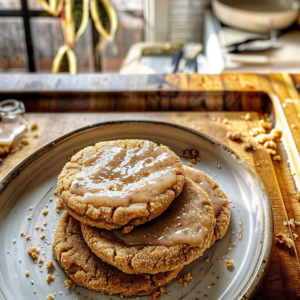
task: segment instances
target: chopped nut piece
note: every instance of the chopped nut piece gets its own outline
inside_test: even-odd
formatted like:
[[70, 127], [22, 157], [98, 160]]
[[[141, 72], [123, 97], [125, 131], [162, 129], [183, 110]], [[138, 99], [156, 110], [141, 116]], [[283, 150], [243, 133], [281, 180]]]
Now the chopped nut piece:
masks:
[[274, 138], [275, 137], [271, 134], [260, 134], [255, 137], [255, 141], [260, 144], [263, 144], [267, 141], [273, 140]]
[[216, 163], [215, 166], [216, 168], [221, 169], [221, 167], [219, 163]]
[[246, 113], [245, 117], [243, 118], [246, 120], [250, 120], [251, 116], [250, 113]]
[[54, 264], [52, 260], [51, 260], [47, 262], [46, 267], [48, 269], [54, 268]]
[[55, 279], [53, 275], [49, 274], [49, 276], [48, 274], [46, 278], [48, 283], [50, 283], [54, 281]]
[[292, 239], [286, 236], [285, 234], [280, 233], [275, 236], [275, 241], [278, 243], [283, 243], [289, 248], [294, 247], [294, 243]]
[[248, 140], [247, 141], [246, 140], [244, 144], [243, 142], [243, 148], [245, 151], [250, 150], [254, 150], [256, 149], [252, 142]]
[[66, 279], [65, 282], [65, 286], [66, 284], [67, 289], [75, 289], [76, 288], [76, 284], [71, 280], [70, 279]]
[[227, 124], [228, 124], [228, 119], [226, 118], [224, 119], [223, 119], [222, 123]]
[[31, 239], [31, 237], [32, 236], [28, 235], [26, 237], [27, 240]]
[[27, 278], [30, 274], [29, 270], [28, 272], [27, 270], [25, 274], [26, 276]]
[[228, 268], [232, 267], [234, 262], [233, 260], [226, 260], [225, 262]]
[[277, 147], [276, 143], [275, 143], [271, 140], [266, 142], [265, 142], [263, 146], [266, 148], [276, 149]]
[[187, 159], [190, 162], [194, 164], [196, 164], [199, 156], [199, 152], [196, 150], [190, 148], [188, 149], [183, 151], [183, 157]]
[[300, 222], [298, 221], [294, 221], [295, 225], [299, 226], [300, 224]]
[[42, 211], [44, 215], [47, 215], [49, 211], [46, 209], [45, 209]]
[[42, 233], [40, 238], [43, 239], [44, 239], [46, 235], [44, 234], [46, 233]]
[[48, 294], [47, 296], [47, 300], [53, 300], [54, 298], [55, 297], [51, 294]]
[[38, 128], [38, 126], [37, 122], [34, 122], [32, 123], [30, 128], [32, 129], [30, 130], [34, 130]]
[[23, 139], [22, 137], [21, 142], [23, 145], [28, 145], [29, 143], [28, 139], [24, 138]]
[[32, 246], [34, 247], [30, 247], [27, 249], [27, 253], [33, 258], [37, 258], [38, 257], [39, 249], [38, 247]]
[[295, 124], [291, 124], [291, 128], [294, 129], [296, 129], [297, 128]]
[[293, 233], [293, 238], [295, 241], [298, 237], [299, 236], [295, 233]]
[[275, 155], [274, 157], [273, 155], [273, 160], [276, 161], [280, 161], [281, 159], [280, 155]]
[[239, 140], [241, 137], [241, 133], [237, 131], [235, 132], [228, 132], [227, 134], [227, 138], [236, 141], [234, 140]]

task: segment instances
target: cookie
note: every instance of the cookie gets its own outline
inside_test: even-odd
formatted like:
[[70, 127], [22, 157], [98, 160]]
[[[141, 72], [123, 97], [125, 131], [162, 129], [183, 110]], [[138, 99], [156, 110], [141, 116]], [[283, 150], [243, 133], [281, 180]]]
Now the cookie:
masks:
[[58, 178], [58, 195], [63, 202], [66, 210], [76, 219], [89, 225], [110, 230], [126, 226], [128, 231], [135, 226], [149, 221], [158, 216], [170, 205], [174, 198], [180, 194], [185, 180], [183, 166], [178, 156], [168, 148], [164, 146], [159, 146], [153, 142], [141, 140], [119, 140], [99, 143], [94, 146], [85, 148], [72, 157], [70, 162], [66, 164]]
[[127, 234], [123, 234], [121, 230], [115, 230], [111, 231], [95, 228], [81, 223], [83, 236], [86, 242], [91, 249], [98, 257], [128, 274], [148, 273], [153, 274], [161, 272], [171, 271], [188, 264], [203, 254], [203, 253], [210, 245], [214, 230], [215, 221], [214, 212], [212, 205], [206, 193], [190, 179], [186, 178], [185, 184], [181, 193], [172, 203], [164, 213], [152, 221], [137, 227]]
[[153, 293], [160, 287], [165, 285], [177, 276], [181, 269], [177, 269], [173, 271], [154, 275], [145, 274], [133, 275], [129, 275], [122, 272], [118, 269], [104, 262], [94, 255], [85, 242], [81, 233], [80, 222], [76, 220], [66, 212], [65, 212], [60, 219], [57, 225], [52, 247], [54, 256], [64, 270], [76, 284], [95, 291], [99, 291], [103, 293], [116, 294], [120, 294], [127, 297], [134, 295], [145, 295]]
[[212, 203], [214, 209], [216, 220], [216, 224], [214, 230], [214, 235], [212, 239], [212, 246], [217, 239], [221, 239], [225, 234], [228, 228], [230, 221], [230, 216], [231, 216], [229, 208], [229, 201], [227, 196], [224, 191], [220, 189], [218, 184], [208, 175], [201, 171], [193, 168], [184, 166], [185, 173], [186, 177], [192, 180], [203, 189], [208, 195]]

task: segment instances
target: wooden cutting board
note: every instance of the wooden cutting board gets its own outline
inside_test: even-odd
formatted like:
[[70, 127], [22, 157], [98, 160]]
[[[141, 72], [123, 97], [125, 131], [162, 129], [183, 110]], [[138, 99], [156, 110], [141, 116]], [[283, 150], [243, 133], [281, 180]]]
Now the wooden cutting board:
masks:
[[[180, 112], [176, 113], [167, 112], [165, 113], [53, 113], [27, 113], [28, 122], [38, 121], [38, 129], [34, 131], [29, 130], [26, 134], [29, 144], [19, 151], [6, 157], [0, 166], [0, 174], [1, 178], [13, 167], [25, 157], [39, 147], [53, 139], [76, 128], [90, 124], [115, 120], [149, 119], [177, 123], [207, 133], [230, 147], [250, 164], [250, 165], [261, 177], [269, 192], [273, 206], [275, 225], [275, 234], [289, 230], [283, 223], [290, 218], [296, 219], [300, 217], [294, 213], [298, 211], [299, 202], [291, 174], [287, 162], [286, 154], [281, 143], [278, 144], [278, 151], [283, 159], [279, 162], [273, 162], [267, 152], [263, 148], [255, 151], [243, 151], [242, 144], [227, 139], [226, 133], [230, 131], [237, 131], [248, 132], [252, 127], [257, 127], [257, 123], [261, 116], [257, 113], [251, 113], [251, 120], [247, 121], [241, 118], [246, 114], [239, 112]], [[300, 278], [299, 265], [300, 241], [296, 240], [296, 253], [284, 246], [274, 245], [271, 261], [262, 283], [253, 299], [291, 300], [300, 298], [300, 289], [299, 282]], [[227, 119], [228, 123], [217, 122], [218, 118]], [[39, 138], [32, 138], [35, 133], [39, 134]], [[296, 227], [296, 231], [300, 236], [300, 230]]]

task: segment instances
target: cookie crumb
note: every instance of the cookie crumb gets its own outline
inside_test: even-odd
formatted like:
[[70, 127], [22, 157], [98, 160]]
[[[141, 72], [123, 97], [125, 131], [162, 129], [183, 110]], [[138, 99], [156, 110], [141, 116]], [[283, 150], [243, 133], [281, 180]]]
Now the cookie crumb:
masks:
[[47, 262], [46, 267], [47, 269], [54, 268], [54, 264], [52, 260], [51, 260]]
[[275, 241], [278, 243], [283, 243], [289, 248], [294, 247], [294, 243], [292, 239], [285, 235], [285, 234], [280, 233], [275, 236]]
[[54, 298], [55, 297], [51, 294], [48, 294], [47, 296], [47, 300], [53, 300]]
[[188, 274], [185, 274], [181, 277], [177, 278], [177, 281], [181, 283], [182, 282], [183, 282], [185, 287], [187, 286], [189, 280], [190, 280], [194, 279], [192, 278], [190, 273], [186, 273]]
[[41, 212], [45, 215], [47, 215], [49, 211], [46, 209], [45, 209]]
[[36, 290], [34, 290], [33, 293], [36, 294]]
[[192, 163], [190, 162], [189, 162], [186, 164], [190, 167], [192, 167]]
[[38, 257], [39, 249], [38, 247], [34, 246], [33, 247], [29, 247], [27, 250], [27, 252], [29, 255], [30, 256], [34, 259]]
[[31, 239], [31, 237], [32, 236], [28, 235], [26, 237], [27, 240]]
[[[198, 163], [196, 162], [202, 160], [200, 159], [199, 155], [199, 152], [196, 150], [190, 148], [188, 149], [183, 151], [183, 157], [187, 159], [190, 163], [194, 164]], [[200, 160], [199, 160], [198, 159], [198, 156], [199, 158]]]
[[276, 143], [272, 140], [265, 142], [263, 146], [266, 148], [269, 148], [276, 149], [277, 147]]
[[235, 141], [240, 139], [241, 137], [241, 133], [237, 131], [235, 132], [228, 132], [226, 136], [227, 136], [228, 139]]
[[36, 228], [34, 229], [39, 230], [40, 229], [40, 225], [38, 225], [34, 227]]
[[206, 259], [205, 262], [210, 262], [210, 260], [208, 259]]
[[46, 204], [46, 207], [48, 207], [48, 204]]
[[16, 243], [16, 239], [15, 240], [14, 238], [13, 243]]
[[23, 237], [24, 236], [24, 232], [23, 231], [19, 234]]
[[246, 120], [250, 120], [251, 118], [251, 117], [250, 113], [246, 113], [245, 117], [243, 118]]
[[30, 144], [29, 143], [28, 139], [24, 138], [21, 139], [21, 144], [26, 145]]
[[34, 281], [32, 279], [31, 282], [32, 286], [34, 283]]
[[47, 282], [50, 283], [54, 281], [55, 279], [53, 275], [50, 274], [46, 276]]
[[279, 155], [275, 155], [274, 157], [273, 155], [273, 160], [276, 161], [280, 161], [281, 160], [281, 156]]
[[160, 295], [160, 293], [161, 292], [157, 291], [155, 292], [152, 294], [151, 295], [151, 296], [150, 300], [154, 300], [158, 299], [156, 297]]
[[132, 231], [134, 227], [133, 225], [131, 225], [123, 227], [122, 233], [128, 233]]
[[49, 221], [46, 221], [42, 224], [46, 226], [48, 222]]
[[53, 198], [50, 198], [49, 201], [52, 202], [53, 200]]
[[216, 168], [221, 169], [221, 167], [219, 163], [216, 163], [215, 166]]
[[56, 211], [59, 215], [60, 211], [58, 208]]
[[27, 270], [25, 274], [26, 276], [27, 278], [30, 274], [29, 270], [28, 272]]
[[30, 210], [32, 210], [34, 208], [30, 206], [29, 209]]
[[43, 255], [45, 255], [45, 252], [42, 252]]
[[56, 209], [60, 210], [63, 209], [64, 209], [63, 201], [60, 199], [59, 198], [56, 202]]
[[226, 260], [225, 262], [228, 268], [232, 267], [234, 262], [233, 260]]
[[42, 264], [44, 262], [43, 258], [40, 258], [39, 260], [39, 264]]
[[53, 193], [55, 193], [53, 194], [57, 196], [58, 195], [58, 191], [56, 190], [55, 189]]
[[29, 217], [26, 219], [31, 220], [31, 216], [27, 216]]
[[76, 287], [76, 284], [71, 280], [70, 279], [66, 279], [65, 282], [65, 286], [66, 284], [67, 289], [73, 289], [73, 291]]
[[37, 133], [33, 135], [33, 138], [38, 138], [39, 136]]
[[44, 234], [46, 233], [42, 233], [40, 238], [43, 239], [44, 239], [46, 235]]
[[32, 131], [33, 130], [35, 130], [39, 127], [38, 126], [37, 122], [33, 122], [30, 127]]
[[234, 242], [233, 244], [232, 242], [232, 246], [235, 247], [238, 245]]
[[41, 227], [41, 231], [44, 231], [44, 227], [42, 225]]
[[228, 124], [228, 119], [226, 118], [224, 118], [222, 122], [224, 124]]

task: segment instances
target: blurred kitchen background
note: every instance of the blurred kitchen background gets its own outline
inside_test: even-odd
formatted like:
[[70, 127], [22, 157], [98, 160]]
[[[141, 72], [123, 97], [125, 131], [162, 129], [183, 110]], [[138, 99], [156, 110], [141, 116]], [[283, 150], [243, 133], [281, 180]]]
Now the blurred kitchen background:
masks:
[[[95, 73], [93, 72], [132, 74], [159, 73], [171, 73], [175, 72], [216, 74], [223, 72], [300, 72], [300, 47], [299, 4], [298, 0], [111, 0], [111, 4], [116, 8], [118, 19], [118, 27], [113, 41], [104, 43], [99, 47], [102, 38], [96, 30], [91, 19], [87, 28], [74, 47], [77, 60], [77, 73]], [[27, 72], [50, 73], [53, 59], [64, 40], [61, 24], [59, 17], [53, 17], [43, 10], [37, 0], [0, 0], [0, 73], [23, 73]]]

